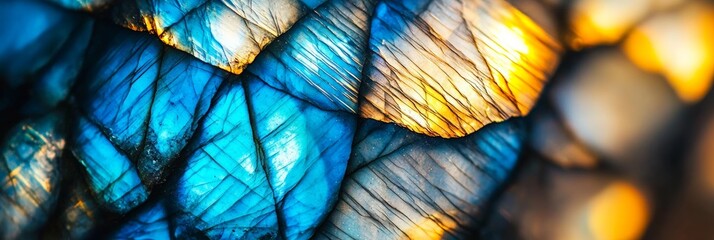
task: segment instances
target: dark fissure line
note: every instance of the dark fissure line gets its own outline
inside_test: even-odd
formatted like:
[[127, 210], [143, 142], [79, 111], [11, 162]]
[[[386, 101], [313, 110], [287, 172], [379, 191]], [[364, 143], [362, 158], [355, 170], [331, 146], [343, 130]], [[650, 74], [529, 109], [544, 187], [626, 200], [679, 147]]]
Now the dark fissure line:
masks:
[[[140, 159], [135, 160], [136, 164], [135, 168], [142, 163], [137, 162], [145, 159], [140, 158], [142, 156], [148, 142], [147, 141], [148, 133], [151, 127], [152, 116], [151, 117], [154, 104], [158, 89], [158, 83], [162, 78], [162, 70], [163, 62], [165, 61], [164, 57], [168, 49], [163, 45], [162, 45], [157, 61], [157, 74], [153, 82], [153, 88], [152, 95], [145, 122], [144, 123], [144, 130], [143, 137], [139, 146], [139, 150], [136, 157]], [[141, 178], [143, 183], [144, 179], [145, 178]], [[152, 157], [151, 155], [147, 157]]]
[[252, 93], [249, 91], [248, 80], [245, 78], [241, 79], [241, 84], [243, 88], [249, 119], [252, 135], [252, 137], [256, 147], [256, 153], [258, 160], [263, 168], [265, 177], [271, 191], [274, 202], [275, 211], [278, 223], [278, 233], [281, 239], [286, 239], [285, 232], [286, 226], [280, 206], [282, 205], [282, 202], [279, 202], [275, 195], [274, 188], [273, 188], [269, 173], [270, 169], [267, 165], [265, 154], [262, 144], [259, 137], [257, 133], [256, 125], [255, 112], [253, 108], [252, 97], [251, 98]]
[[[364, 83], [367, 78], [365, 72], [371, 64], [372, 56], [370, 49], [370, 42], [372, 35], [372, 21], [376, 11], [377, 7], [382, 1], [369, 0], [365, 0], [364, 4], [370, 4], [371, 9], [364, 9], [370, 13], [366, 16], [369, 20], [366, 27], [367, 36], [364, 42], [363, 55], [362, 69], [360, 71], [360, 80], [358, 83], [357, 102], [355, 111], [358, 112], [363, 101], [361, 93], [365, 92], [366, 85]], [[343, 191], [346, 187], [346, 183], [345, 178], [363, 167], [373, 163], [371, 162], [367, 162], [362, 166], [347, 174], [348, 169], [346, 169], [340, 182], [337, 199], [329, 211], [325, 214], [325, 218], [316, 227], [312, 237], [314, 239], [315, 235], [321, 233], [324, 229], [329, 219], [332, 215], [343, 196]], [[354, 132], [352, 141], [352, 145], [348, 159], [347, 166], [349, 167], [353, 154], [352, 152], [355, 146], [355, 140], [359, 140], [357, 132], [366, 120], [360, 117], [358, 113], [353, 117], [356, 119], [354, 128]]]

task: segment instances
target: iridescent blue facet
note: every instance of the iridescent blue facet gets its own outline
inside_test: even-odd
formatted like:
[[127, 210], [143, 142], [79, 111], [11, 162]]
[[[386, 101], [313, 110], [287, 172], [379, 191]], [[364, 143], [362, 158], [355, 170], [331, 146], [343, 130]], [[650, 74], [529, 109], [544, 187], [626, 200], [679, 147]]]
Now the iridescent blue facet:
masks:
[[86, 65], [85, 80], [78, 89], [81, 112], [94, 122], [101, 131], [105, 133], [105, 137], [134, 163], [143, 183], [149, 187], [163, 179], [165, 167], [174, 160], [192, 135], [201, 117], [208, 110], [212, 97], [225, 76], [224, 72], [177, 50], [163, 47], [157, 40], [151, 37], [124, 30], [109, 28], [109, 30], [98, 30], [88, 56], [93, 61]]
[[327, 0], [301, 0], [301, 2], [310, 8], [314, 9], [326, 1]]
[[335, 199], [349, 155], [354, 126], [354, 118], [351, 114], [325, 111], [268, 86], [253, 77], [239, 82], [233, 82], [220, 92], [214, 106], [204, 120], [191, 147], [187, 165], [182, 177], [178, 180], [175, 199], [181, 216], [178, 223], [179, 235], [203, 232], [210, 237], [247, 237], [278, 236], [303, 239], [309, 237], [328, 211]]
[[362, 76], [361, 72], [367, 56], [366, 51], [369, 32], [368, 21], [374, 5], [373, 1], [365, 0], [336, 0], [327, 2], [295, 24], [292, 29], [283, 35], [267, 48], [248, 69], [269, 85], [313, 104], [323, 109], [356, 112], [357, 106], [357, 96]]
[[150, 107], [149, 122], [146, 131], [143, 149], [138, 159], [138, 170], [145, 182], [152, 184], [160, 180], [163, 176], [163, 170], [171, 160], [175, 159], [195, 130], [199, 121], [209, 108], [213, 96], [226, 76], [225, 72], [200, 61], [185, 53], [167, 48], [161, 60], [161, 66], [158, 78], [155, 80], [153, 100]]
[[148, 196], [148, 191], [141, 182], [133, 164], [124, 152], [120, 151], [110, 142], [105, 134], [97, 126], [97, 124], [81, 116], [77, 121], [74, 131], [76, 135], [73, 141], [72, 151], [86, 171], [89, 184], [100, 205], [109, 210], [120, 213], [125, 213], [144, 201]]
[[105, 30], [97, 30], [87, 57], [91, 59], [85, 66], [86, 72], [83, 76], [83, 81], [78, 82], [78, 103], [82, 113], [98, 127], [108, 137], [110, 142], [118, 147], [126, 157], [133, 157], [138, 155], [143, 143], [155, 88], [155, 83], [159, 76], [162, 45], [150, 37], [126, 31], [118, 31], [112, 27]]
[[187, 158], [185, 169], [175, 184], [175, 194], [168, 198], [177, 210], [175, 217], [175, 235], [183, 238], [195, 235], [204, 235], [214, 239], [221, 238], [244, 238], [255, 239], [268, 236], [276, 237], [278, 227], [274, 199], [265, 172], [265, 168], [258, 155], [259, 148], [253, 135], [245, 92], [241, 82], [232, 82], [220, 91], [213, 107], [207, 114], [189, 147], [191, 153]]
[[253, 116], [254, 130], [260, 144], [263, 162], [277, 203], [276, 209], [285, 237], [291, 239], [308, 239], [314, 230], [327, 214], [336, 199], [340, 184], [350, 154], [355, 125], [355, 116], [343, 112], [326, 111], [272, 88], [257, 80], [248, 81], [248, 91]]

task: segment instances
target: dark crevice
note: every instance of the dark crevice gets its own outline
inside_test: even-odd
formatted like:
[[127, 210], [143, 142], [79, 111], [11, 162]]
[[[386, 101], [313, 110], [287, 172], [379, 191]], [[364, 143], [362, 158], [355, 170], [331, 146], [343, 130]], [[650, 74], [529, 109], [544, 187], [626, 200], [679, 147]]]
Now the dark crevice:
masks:
[[265, 175], [266, 181], [268, 183], [274, 202], [275, 211], [278, 223], [278, 233], [281, 239], [287, 239], [285, 233], [286, 225], [282, 210], [282, 199], [277, 199], [272, 184], [270, 176], [270, 171], [262, 144], [259, 135], [258, 137], [256, 126], [255, 111], [253, 107], [252, 94], [249, 88], [248, 80], [242, 78], [241, 84], [243, 88], [244, 92], [251, 130], [252, 134], [252, 138], [256, 147], [256, 155], [260, 163]]
[[[143, 136], [138, 147], [137, 154], [133, 161], [135, 164], [135, 168], [139, 174], [141, 181], [147, 188], [147, 189], [151, 189], [153, 186], [159, 179], [154, 179], [161, 176], [144, 176], [139, 172], [138, 167], [143, 164], [139, 161], [145, 161], [150, 159], [145, 159], [140, 156], [147, 154], [144, 152], [147, 144], [147, 140], [150, 129], [151, 131], [152, 112], [158, 90], [158, 84], [160, 80], [161, 82], [163, 72], [162, 69], [163, 64], [166, 59], [164, 57], [167, 51], [167, 47], [162, 45], [159, 51], [157, 58], [157, 62], [155, 67], [157, 68], [157, 73], [152, 83], [152, 94], [148, 109], [146, 115], [146, 119], [143, 125], [144, 130], [143, 132]], [[149, 156], [147, 157], [153, 158], [153, 156]], [[148, 180], [150, 182], [145, 182]]]

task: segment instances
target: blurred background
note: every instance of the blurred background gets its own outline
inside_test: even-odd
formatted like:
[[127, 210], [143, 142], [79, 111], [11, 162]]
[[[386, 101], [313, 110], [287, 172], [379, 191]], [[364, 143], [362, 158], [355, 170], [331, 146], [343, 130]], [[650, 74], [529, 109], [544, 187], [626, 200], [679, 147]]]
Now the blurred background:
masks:
[[668, 0], [576, 0], [570, 1], [544, 0], [536, 4], [531, 1], [511, 1], [561, 40], [567, 50], [556, 73], [547, 85], [536, 107], [527, 118], [532, 128], [529, 145], [511, 182], [495, 202], [482, 231], [483, 238], [575, 239], [714, 239], [714, 183], [714, 95], [710, 89], [714, 77], [714, 4], [710, 1]]

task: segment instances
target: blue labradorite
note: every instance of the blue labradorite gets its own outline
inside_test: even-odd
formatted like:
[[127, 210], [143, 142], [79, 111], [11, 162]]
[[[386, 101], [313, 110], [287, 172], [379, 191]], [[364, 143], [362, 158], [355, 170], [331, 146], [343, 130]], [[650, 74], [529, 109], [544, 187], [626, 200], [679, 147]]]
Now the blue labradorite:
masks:
[[282, 224], [283, 237], [291, 239], [305, 239], [310, 237], [317, 226], [328, 213], [336, 199], [342, 177], [350, 154], [356, 118], [351, 114], [324, 110], [268, 86], [256, 79], [248, 80], [247, 92], [254, 124], [254, 130], [261, 149], [262, 159], [274, 197], [277, 203], [276, 208], [279, 220]]
[[[19, 22], [0, 31], [0, 111], [28, 96], [19, 115], [43, 116], [22, 121], [0, 144], [0, 179], [5, 179], [0, 196], [0, 238], [32, 238], [41, 229], [50, 229], [67, 238], [108, 237], [115, 239], [292, 239], [327, 238], [387, 239], [417, 237], [429, 227], [449, 238], [468, 236], [479, 226], [488, 199], [502, 186], [515, 166], [526, 130], [520, 119], [510, 119], [450, 138], [429, 137], [386, 122], [393, 117], [419, 125], [430, 118], [442, 118], [436, 111], [473, 111], [470, 106], [443, 105], [443, 101], [461, 102], [459, 88], [475, 86], [452, 85], [447, 76], [427, 76], [433, 73], [460, 74], [450, 60], [482, 66], [457, 49], [472, 41], [449, 42], [472, 30], [461, 16], [444, 16], [468, 9], [461, 2], [348, 0], [263, 0], [259, 1], [175, 0], [47, 0], [52, 3], [13, 1], [0, 3], [0, 20]], [[72, 171], [59, 172], [66, 134], [69, 148], [63, 162], [71, 162]], [[454, 88], [454, 96], [432, 97], [442, 87]], [[432, 107], [408, 112], [400, 107], [414, 104]], [[428, 60], [400, 59], [417, 53]], [[402, 94], [376, 94], [386, 88]], [[381, 96], [367, 99], [370, 92]], [[416, 81], [395, 81], [407, 77]]]
[[181, 238], [204, 235], [212, 239], [225, 238], [245, 238], [252, 239], [277, 236], [278, 222], [275, 210], [275, 202], [265, 173], [266, 169], [259, 157], [259, 147], [254, 139], [245, 91], [241, 83], [235, 81], [228, 84], [220, 91], [213, 106], [206, 116], [188, 147], [190, 153], [187, 157], [185, 169], [177, 174], [181, 175], [173, 185], [175, 189], [168, 199], [176, 210], [174, 221], [176, 229], [174, 234]]
[[93, 122], [108, 136], [110, 141], [129, 157], [137, 156], [145, 137], [145, 131], [153, 98], [155, 82], [159, 76], [162, 50], [162, 44], [151, 37], [106, 26], [96, 31], [87, 55], [89, 60], [85, 66], [83, 81], [78, 82], [77, 95], [80, 112]]
[[232, 82], [219, 92], [213, 106], [197, 131], [197, 135], [189, 146], [190, 155], [184, 171], [176, 184], [174, 203], [178, 210], [177, 227], [180, 236], [202, 233], [213, 238], [228, 238], [241, 237], [250, 238], [267, 236], [304, 239], [309, 237], [328, 212], [335, 200], [350, 151], [354, 128], [354, 118], [352, 114], [322, 110], [263, 83], [250, 74], [239, 81]]
[[194, 132], [199, 121], [209, 108], [211, 99], [226, 76], [224, 71], [202, 62], [185, 53], [172, 49], [166, 48], [161, 59], [159, 74], [155, 80], [154, 87], [153, 99], [150, 105], [149, 121], [144, 139], [143, 148], [138, 157], [138, 170], [145, 183], [151, 185], [163, 179], [164, 175], [163, 171], [178, 155]]
[[[198, 122], [208, 109], [214, 94], [227, 75], [222, 70], [202, 62], [183, 52], [163, 46], [158, 40], [151, 36], [109, 26], [102, 26], [95, 34], [87, 55], [90, 60], [85, 66], [83, 81], [78, 83], [76, 104], [85, 123], [93, 123], [87, 126], [102, 134], [95, 136], [104, 140], [90, 140], [107, 142], [106, 149], [101, 152], [95, 151], [86, 154], [108, 154], [110, 147], [131, 165], [122, 164], [129, 175], [138, 175], [147, 194], [151, 187], [165, 178], [164, 169], [175, 159], [193, 134]], [[131, 204], [124, 207], [112, 206], [115, 211], [124, 212], [135, 206]], [[84, 159], [97, 159], [96, 156], [82, 155]], [[98, 171], [87, 170], [90, 176]], [[131, 200], [141, 202], [142, 196]], [[78, 153], [87, 150], [78, 149]], [[117, 179], [106, 179], [111, 182]], [[77, 148], [85, 148], [77, 144]]]

